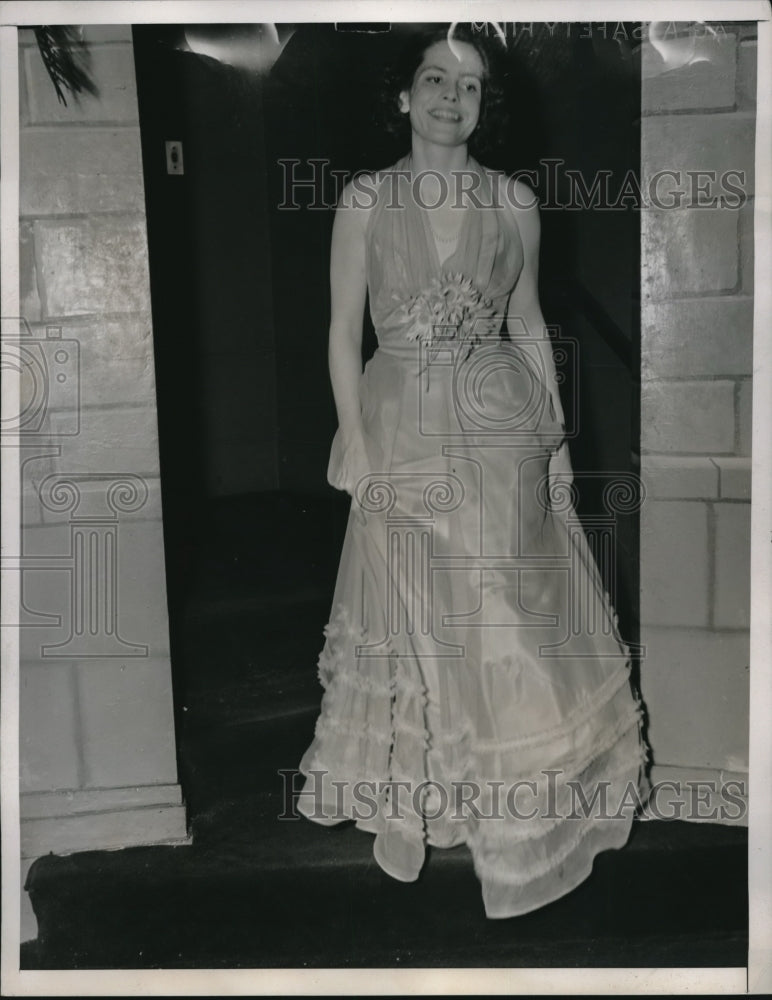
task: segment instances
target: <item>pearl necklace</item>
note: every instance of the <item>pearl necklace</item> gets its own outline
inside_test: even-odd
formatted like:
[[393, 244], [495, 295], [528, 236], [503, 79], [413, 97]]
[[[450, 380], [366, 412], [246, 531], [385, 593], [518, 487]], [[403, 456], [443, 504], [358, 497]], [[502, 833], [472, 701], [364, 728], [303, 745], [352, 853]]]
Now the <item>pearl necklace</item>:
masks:
[[434, 237], [438, 242], [448, 244], [452, 243], [457, 242], [459, 236], [459, 232], [452, 236], [442, 236], [436, 232], [433, 226], [430, 225], [431, 230]]

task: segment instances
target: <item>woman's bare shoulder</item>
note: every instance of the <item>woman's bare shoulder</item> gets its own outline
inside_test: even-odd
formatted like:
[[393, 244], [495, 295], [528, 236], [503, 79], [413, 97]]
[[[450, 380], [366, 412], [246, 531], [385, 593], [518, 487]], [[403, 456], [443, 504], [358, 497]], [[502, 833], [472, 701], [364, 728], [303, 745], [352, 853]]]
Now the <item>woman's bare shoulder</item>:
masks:
[[338, 206], [367, 214], [375, 207], [385, 188], [389, 186], [389, 182], [393, 176], [393, 170], [387, 169], [376, 171], [362, 171], [355, 173], [345, 185], [338, 201]]
[[378, 200], [379, 190], [382, 184], [381, 172], [368, 172], [362, 171], [353, 175], [345, 185], [338, 199], [336, 210], [336, 226], [351, 234], [358, 233], [364, 238], [368, 230], [369, 224]]
[[509, 175], [499, 171], [496, 175], [498, 197], [499, 201], [514, 219], [520, 231], [521, 238], [526, 246], [534, 241], [538, 242], [540, 230], [539, 205], [538, 197], [530, 185], [517, 174]]

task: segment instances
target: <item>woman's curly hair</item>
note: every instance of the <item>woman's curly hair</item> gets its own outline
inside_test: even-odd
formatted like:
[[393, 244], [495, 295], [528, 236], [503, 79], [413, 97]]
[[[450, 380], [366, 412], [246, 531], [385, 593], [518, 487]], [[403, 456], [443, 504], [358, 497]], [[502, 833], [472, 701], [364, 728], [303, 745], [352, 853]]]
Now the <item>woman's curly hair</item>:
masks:
[[471, 155], [484, 158], [498, 146], [506, 131], [505, 66], [500, 43], [491, 39], [470, 24], [448, 24], [427, 25], [408, 36], [395, 58], [388, 63], [380, 92], [378, 122], [387, 133], [409, 144], [410, 136], [409, 116], [399, 110], [399, 95], [412, 87], [414, 77], [427, 49], [437, 42], [451, 39], [473, 46], [482, 60], [484, 71], [481, 106], [478, 123], [468, 142]]

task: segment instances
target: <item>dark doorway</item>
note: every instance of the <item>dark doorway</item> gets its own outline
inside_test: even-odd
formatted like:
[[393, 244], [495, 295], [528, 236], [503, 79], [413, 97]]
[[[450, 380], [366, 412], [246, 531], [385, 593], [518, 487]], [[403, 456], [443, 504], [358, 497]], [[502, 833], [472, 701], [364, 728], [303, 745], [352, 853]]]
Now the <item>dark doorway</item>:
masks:
[[[293, 496], [300, 505], [311, 497], [322, 513], [323, 549], [298, 551], [297, 574], [322, 561], [320, 586], [331, 589], [347, 499], [327, 486], [325, 472], [336, 419], [326, 370], [329, 241], [335, 200], [342, 176], [391, 164], [404, 151], [376, 125], [374, 114], [385, 61], [412, 28], [406, 24], [383, 31], [339, 30], [331, 24], [276, 26], [284, 45], [278, 59], [258, 73], [189, 52], [183, 25], [147, 25], [134, 28], [148, 221], [167, 565], [178, 711], [186, 684], [179, 632], [201, 548], [213, 543], [207, 518], [214, 509], [233, 532], [231, 570], [239, 558], [239, 537], [227, 505], [249, 511], [249, 498]], [[575, 415], [571, 454], [580, 487], [580, 515], [603, 513], [602, 490], [612, 473], [636, 471], [638, 445], [639, 215], [628, 185], [639, 165], [640, 76], [634, 58], [639, 25], [615, 25], [613, 31], [580, 32], [575, 25], [506, 25], [510, 120], [491, 167], [526, 172], [542, 203], [541, 297], [545, 319], [576, 345], [564, 364], [564, 408]], [[634, 513], [617, 516], [615, 563], [603, 568], [627, 640], [635, 642], [637, 615], [637, 519]], [[254, 561], [241, 551], [242, 586], [288, 568], [293, 525], [282, 549], [278, 526], [262, 525], [273, 544], [274, 566], [267, 546], [255, 539]], [[169, 139], [182, 142], [184, 174], [168, 175], [164, 145]], [[297, 188], [287, 207], [287, 178], [313, 182]], [[593, 203], [593, 183], [600, 177], [604, 186]], [[373, 350], [372, 331], [366, 330], [366, 350]]]

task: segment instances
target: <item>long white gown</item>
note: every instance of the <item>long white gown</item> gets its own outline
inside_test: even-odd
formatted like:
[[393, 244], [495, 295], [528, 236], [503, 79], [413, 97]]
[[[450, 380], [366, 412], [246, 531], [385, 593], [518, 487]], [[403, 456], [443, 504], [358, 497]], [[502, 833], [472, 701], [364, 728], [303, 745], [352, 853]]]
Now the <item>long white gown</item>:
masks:
[[[553, 387], [542, 351], [517, 331], [489, 333], [472, 348], [450, 334], [430, 348], [419, 340], [406, 305], [444, 274], [462, 275], [493, 307], [496, 328], [503, 326], [508, 300], [523, 267], [523, 247], [510, 209], [492, 206], [492, 175], [472, 162], [480, 177], [481, 205], [467, 210], [454, 254], [441, 263], [425, 209], [406, 196], [396, 209], [385, 171], [368, 221], [366, 262], [370, 309], [379, 345], [361, 377], [360, 400], [372, 475], [360, 486], [349, 519], [318, 673], [324, 692], [314, 738], [298, 766], [306, 778], [298, 807], [321, 825], [353, 818], [360, 829], [375, 835], [373, 854], [386, 873], [408, 882], [419, 877], [426, 846], [469, 845], [488, 917], [509, 917], [537, 908], [567, 893], [589, 875], [596, 853], [626, 844], [636, 801], [645, 784], [641, 707], [631, 688], [629, 651], [616, 633], [615, 617], [583, 532], [549, 464], [565, 436], [551, 399]], [[331, 447], [331, 473], [341, 460], [339, 434]], [[406, 157], [392, 171], [409, 171]]]

